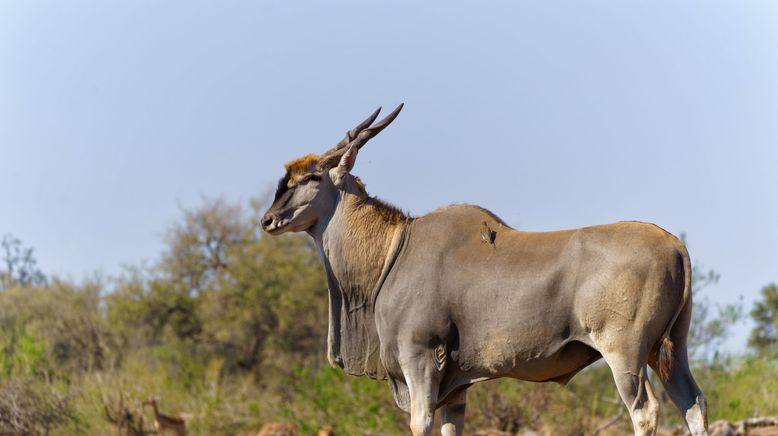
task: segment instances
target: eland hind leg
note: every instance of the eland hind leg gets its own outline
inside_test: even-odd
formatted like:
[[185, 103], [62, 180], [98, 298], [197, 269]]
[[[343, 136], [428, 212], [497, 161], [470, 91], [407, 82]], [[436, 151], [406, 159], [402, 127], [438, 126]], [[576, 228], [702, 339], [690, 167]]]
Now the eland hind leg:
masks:
[[641, 350], [646, 347], [638, 346], [634, 347], [629, 346], [614, 350], [600, 350], [610, 368], [620, 396], [627, 408], [633, 424], [634, 434], [638, 436], [652, 436], [656, 433], [659, 417], [659, 403], [654, 394], [647, 372], [647, 352]]
[[[685, 357], [682, 359], [674, 359], [673, 364], [668, 380], [661, 380], [666, 391], [682, 415], [692, 436], [707, 436], [707, 404], [702, 392], [692, 375]], [[657, 373], [659, 368], [654, 368]], [[682, 354], [686, 354], [685, 348]]]
[[[671, 364], [667, 380], [660, 378], [666, 391], [673, 401], [683, 417], [692, 436], [707, 436], [707, 409], [705, 397], [692, 375], [689, 367], [686, 342], [691, 314], [691, 306], [690, 301], [673, 327], [670, 334], [672, 345], [670, 360]], [[660, 373], [659, 362], [652, 358], [651, 365], [655, 372]]]

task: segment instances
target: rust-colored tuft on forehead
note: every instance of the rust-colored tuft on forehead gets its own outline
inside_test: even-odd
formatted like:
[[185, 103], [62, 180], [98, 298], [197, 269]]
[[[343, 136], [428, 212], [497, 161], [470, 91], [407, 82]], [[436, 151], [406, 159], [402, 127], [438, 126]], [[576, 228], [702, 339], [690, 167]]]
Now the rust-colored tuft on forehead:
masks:
[[285, 169], [287, 170], [288, 178], [287, 186], [291, 186], [296, 183], [300, 176], [315, 171], [317, 165], [320, 159], [319, 155], [310, 154], [291, 161], [285, 164]]

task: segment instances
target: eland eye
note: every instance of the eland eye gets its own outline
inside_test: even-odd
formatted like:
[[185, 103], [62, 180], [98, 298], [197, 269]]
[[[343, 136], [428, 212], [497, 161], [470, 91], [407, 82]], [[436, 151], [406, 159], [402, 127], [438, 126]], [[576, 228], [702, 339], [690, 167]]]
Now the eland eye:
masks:
[[310, 181], [319, 181], [321, 180], [321, 176], [316, 174], [309, 174], [300, 179], [297, 184], [304, 184], [309, 182]]

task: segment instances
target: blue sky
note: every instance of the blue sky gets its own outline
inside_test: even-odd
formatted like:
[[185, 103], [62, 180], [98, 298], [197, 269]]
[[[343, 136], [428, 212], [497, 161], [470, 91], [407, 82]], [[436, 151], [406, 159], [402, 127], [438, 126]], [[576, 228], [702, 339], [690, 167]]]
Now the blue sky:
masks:
[[[271, 190], [287, 159], [329, 148], [379, 104], [388, 109], [403, 101], [407, 104], [397, 121], [362, 150], [355, 170], [371, 192], [417, 214], [457, 201], [487, 206], [514, 226], [531, 231], [569, 228], [622, 220], [651, 221], [674, 233], [688, 232], [692, 258], [721, 273], [721, 282], [705, 292], [715, 301], [734, 302], [742, 294], [749, 307], [763, 285], [778, 280], [778, 20], [777, 2], [618, 2], [459, 2], [211, 2], [207, 1], [59, 2], [5, 1], [0, 6], [0, 231], [10, 232], [35, 248], [44, 271], [77, 279], [96, 271], [117, 275], [124, 266], [153, 260], [162, 249], [165, 229], [205, 195], [243, 201]], [[748, 331], [742, 326], [728, 346], [741, 349]]]

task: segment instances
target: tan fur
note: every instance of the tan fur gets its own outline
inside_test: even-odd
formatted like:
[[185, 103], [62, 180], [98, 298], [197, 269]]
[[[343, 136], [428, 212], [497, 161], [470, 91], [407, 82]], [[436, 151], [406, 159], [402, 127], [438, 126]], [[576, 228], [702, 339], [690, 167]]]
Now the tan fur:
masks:
[[265, 423], [256, 436], [296, 436], [299, 434], [299, 430], [296, 424], [285, 422], [276, 422], [272, 423]]
[[157, 434], [172, 433], [181, 436], [185, 436], [187, 432], [186, 424], [184, 419], [178, 416], [171, 416], [160, 413], [155, 399], [142, 402], [142, 405], [150, 405], [153, 407], [154, 417], [154, 424]]
[[362, 193], [366, 194], [366, 187], [359, 177], [354, 177], [354, 180], [358, 188]]
[[354, 287], [365, 293], [370, 293], [379, 278], [383, 264], [388, 252], [395, 228], [399, 224], [410, 220], [411, 218], [393, 206], [368, 196], [359, 187], [361, 192], [349, 195], [346, 201], [347, 232], [343, 239], [344, 252], [350, 257], [345, 263], [349, 268], [348, 274]]
[[669, 380], [671, 369], [672, 371], [672, 362], [673, 344], [669, 337], [665, 336], [661, 342], [658, 355], [659, 371], [661, 379], [665, 381]]
[[285, 164], [285, 168], [289, 175], [289, 180], [287, 184], [290, 187], [298, 181], [300, 177], [315, 170], [320, 158], [318, 155], [313, 154], [309, 154], [300, 158], [290, 161]]

